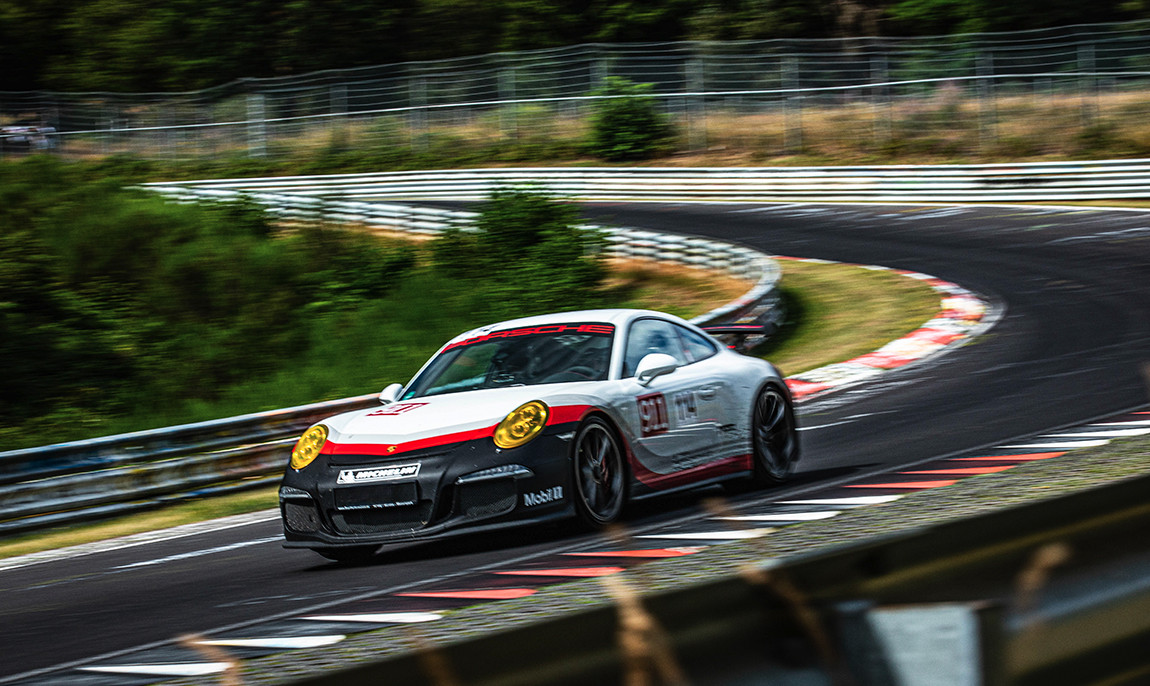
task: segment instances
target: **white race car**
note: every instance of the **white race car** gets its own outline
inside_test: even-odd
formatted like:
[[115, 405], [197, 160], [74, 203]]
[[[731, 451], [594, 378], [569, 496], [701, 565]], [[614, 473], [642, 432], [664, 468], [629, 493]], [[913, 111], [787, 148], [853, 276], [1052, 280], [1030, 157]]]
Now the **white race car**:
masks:
[[463, 333], [445, 344], [405, 387], [393, 383], [380, 394], [381, 407], [335, 415], [308, 429], [296, 444], [279, 493], [287, 547], [311, 548], [331, 559], [352, 561], [370, 558], [381, 544], [467, 533], [574, 515], [593, 527], [618, 520], [627, 501], [728, 480], [745, 479], [762, 486], [785, 481], [800, 455], [791, 396], [778, 370], [768, 362], [733, 351], [700, 328], [674, 316], [651, 311], [612, 309], [561, 313], [502, 322]]

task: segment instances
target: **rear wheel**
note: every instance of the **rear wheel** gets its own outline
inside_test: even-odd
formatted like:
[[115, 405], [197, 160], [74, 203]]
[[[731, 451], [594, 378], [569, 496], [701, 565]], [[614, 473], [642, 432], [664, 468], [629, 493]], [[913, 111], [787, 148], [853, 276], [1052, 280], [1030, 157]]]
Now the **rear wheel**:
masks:
[[790, 476], [799, 457], [799, 446], [793, 408], [784, 391], [773, 385], [768, 385], [760, 393], [756, 399], [752, 417], [752, 438], [754, 461], [754, 481], [757, 486], [764, 486], [783, 483]]
[[582, 522], [593, 527], [600, 527], [617, 520], [621, 514], [626, 501], [626, 489], [627, 483], [624, 457], [618, 440], [611, 426], [600, 417], [591, 417], [580, 427], [575, 436], [573, 450], [573, 482], [575, 489], [575, 509]]

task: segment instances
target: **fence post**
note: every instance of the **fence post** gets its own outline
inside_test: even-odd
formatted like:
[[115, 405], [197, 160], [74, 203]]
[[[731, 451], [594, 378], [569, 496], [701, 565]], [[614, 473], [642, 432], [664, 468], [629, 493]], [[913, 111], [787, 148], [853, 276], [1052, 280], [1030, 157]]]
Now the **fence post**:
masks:
[[426, 108], [427, 104], [427, 83], [425, 78], [421, 76], [412, 78], [409, 83], [410, 117], [409, 125], [412, 149], [424, 150], [427, 146], [427, 129], [428, 125]]
[[890, 87], [886, 85], [889, 81], [889, 68], [888, 59], [885, 54], [878, 54], [871, 58], [872, 81], [877, 85], [874, 89], [874, 136], [876, 144], [880, 146], [884, 143], [890, 142], [892, 138], [892, 112], [891, 91]]
[[784, 103], [785, 113], [785, 126], [784, 143], [785, 153], [796, 153], [801, 152], [803, 145], [802, 116], [802, 96], [799, 92], [800, 85], [798, 57], [793, 56], [785, 56], [781, 62], [783, 84], [786, 91]]
[[993, 75], [994, 71], [993, 52], [980, 53], [977, 59], [977, 73], [981, 77], [978, 81], [979, 95], [979, 132], [980, 146], [984, 151], [996, 140], [996, 108], [994, 82]]
[[266, 156], [266, 128], [265, 95], [253, 93], [247, 96], [248, 142], [249, 156], [260, 158]]
[[1081, 107], [1082, 127], [1087, 128], [1094, 124], [1097, 117], [1098, 98], [1095, 59], [1095, 48], [1093, 43], [1085, 43], [1078, 46], [1078, 70], [1080, 74], [1079, 85]]
[[609, 60], [601, 54], [598, 50], [590, 73], [591, 81], [589, 85], [589, 92], [593, 92], [601, 89], [605, 87], [607, 79], [610, 74]]
[[500, 134], [517, 140], [519, 136], [516, 107], [515, 103], [516, 95], [515, 66], [506, 66], [498, 72], [498, 98], [500, 102], [499, 109]]
[[330, 120], [332, 124], [331, 129], [336, 130], [346, 122], [348, 110], [348, 89], [347, 85], [336, 85], [331, 88], [330, 93]]
[[702, 56], [691, 57], [686, 63], [685, 98], [687, 113], [688, 147], [692, 150], [700, 150], [705, 149], [707, 145], [705, 88], [704, 77], [704, 65]]

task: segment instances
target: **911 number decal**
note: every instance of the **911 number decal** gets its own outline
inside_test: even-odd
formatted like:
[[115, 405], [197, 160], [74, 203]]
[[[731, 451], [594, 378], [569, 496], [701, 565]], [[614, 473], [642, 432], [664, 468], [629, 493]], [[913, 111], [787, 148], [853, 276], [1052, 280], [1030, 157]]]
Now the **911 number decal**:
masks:
[[646, 437], [667, 432], [669, 428], [669, 422], [666, 401], [664, 395], [660, 393], [656, 393], [637, 397], [641, 436]]

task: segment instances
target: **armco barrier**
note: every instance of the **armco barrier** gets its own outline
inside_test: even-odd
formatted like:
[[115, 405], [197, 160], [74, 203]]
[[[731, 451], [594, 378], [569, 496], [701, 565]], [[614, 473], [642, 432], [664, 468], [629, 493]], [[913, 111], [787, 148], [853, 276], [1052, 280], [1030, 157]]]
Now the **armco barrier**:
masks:
[[1043, 202], [1150, 197], [1150, 160], [961, 165], [739, 168], [532, 168], [428, 171], [218, 180], [150, 184], [162, 193], [185, 189], [284, 194], [344, 201], [393, 201], [419, 199], [477, 199], [504, 185], [535, 184], [559, 195], [581, 200], [836, 201], [928, 202]]
[[[374, 394], [342, 400], [156, 430], [0, 453], [0, 536], [132, 511], [188, 496], [276, 483], [296, 437], [314, 421], [340, 412], [372, 406], [379, 401]], [[627, 229], [603, 229], [611, 256], [676, 263], [725, 272], [756, 284], [744, 297], [695, 319], [697, 324], [757, 321], [765, 323], [780, 314], [776, 306], [779, 269], [769, 257], [749, 248], [714, 240]], [[470, 227], [474, 213], [392, 205], [331, 202], [286, 194], [247, 194], [286, 219], [316, 218], [421, 234], [437, 233], [450, 226]], [[238, 196], [237, 190], [175, 188], [165, 192], [178, 199], [219, 200]]]
[[[1150, 549], [1150, 478], [1142, 477], [1043, 501], [772, 560], [732, 577], [699, 579], [678, 589], [619, 599], [617, 605], [586, 599], [576, 611], [555, 610], [558, 618], [514, 623], [514, 628], [480, 633], [461, 631], [434, 644], [395, 632], [377, 637], [375, 646], [403, 644], [424, 649], [376, 659], [367, 638], [356, 652], [346, 646], [343, 670], [330, 658], [311, 676], [273, 680], [294, 686], [355, 686], [385, 682], [432, 686], [448, 673], [460, 683], [510, 686], [645, 683], [737, 684], [777, 683], [798, 686], [929, 684], [1001, 686], [1069, 686], [1143, 683], [1150, 670], [1150, 572], [1143, 562]], [[1064, 586], [1058, 598], [1048, 603], [1019, 596], [1018, 579], [1033, 577], [1040, 554], [1051, 546], [1074, 551], [1074, 564], [1093, 575]], [[252, 677], [264, 675], [278, 664], [272, 661]], [[307, 660], [291, 654], [295, 670]], [[535, 595], [534, 604], [551, 602]]]

